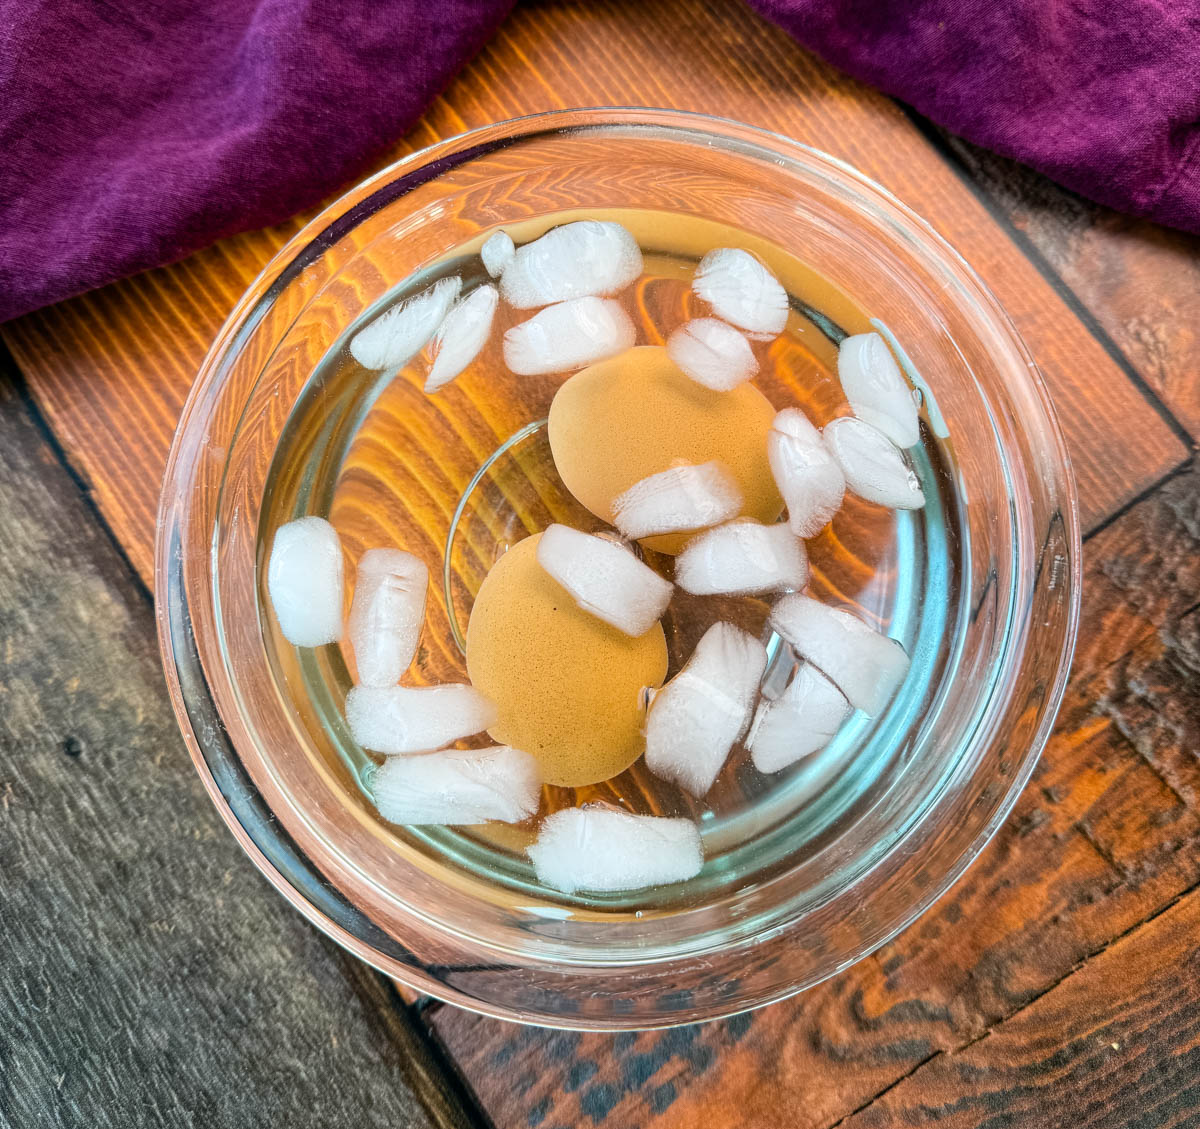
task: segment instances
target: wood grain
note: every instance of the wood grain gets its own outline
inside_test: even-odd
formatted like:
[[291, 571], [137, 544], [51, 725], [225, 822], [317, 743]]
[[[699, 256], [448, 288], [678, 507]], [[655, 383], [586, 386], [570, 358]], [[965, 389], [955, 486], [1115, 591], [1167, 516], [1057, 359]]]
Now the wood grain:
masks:
[[164, 692], [149, 603], [0, 372], [0, 510], [6, 522], [0, 545], [0, 905], [0, 1125], [78, 1127], [387, 1124], [405, 1127], [466, 1126], [467, 1114], [382, 979], [314, 931], [263, 881], [218, 818], [187, 758]]
[[[889, 100], [837, 74], [734, 0], [648, 5], [631, 0], [523, 6], [391, 156], [476, 125], [539, 110], [582, 104], [653, 104], [726, 115], [777, 130], [843, 157], [880, 181], [931, 220], [981, 273], [1008, 309], [1047, 377], [1072, 445], [1086, 525], [1101, 521], [1181, 461], [1186, 447], [936, 150]], [[232, 238], [165, 270], [153, 271], [11, 323], [3, 330], [43, 411], [139, 573], [149, 580], [157, 489], [174, 422], [200, 360], [229, 308], [269, 256], [298, 228], [293, 225]]]
[[[1200, 881], [1197, 738], [1200, 728], [1200, 654], [1195, 636], [1196, 562], [1200, 525], [1195, 520], [1200, 478], [1194, 470], [1136, 507], [1088, 544], [1086, 584], [1104, 604], [1085, 621], [1080, 657], [1058, 727], [1036, 775], [1006, 826], [958, 885], [916, 924], [870, 959], [796, 1000], [735, 1020], [664, 1034], [577, 1037], [515, 1030], [446, 1008], [435, 1012], [436, 1027], [499, 1124], [573, 1124], [602, 1112], [621, 1127], [704, 1124], [714, 1129], [784, 1124], [800, 1127], [830, 1127], [927, 1060], [960, 1049], [1038, 998], [1072, 970]], [[1103, 644], [1105, 636], [1129, 647], [1119, 659]], [[546, 1060], [561, 1061], [562, 1067], [547, 1073]], [[562, 1077], [581, 1081], [563, 1091]]]
[[1194, 1126], [1200, 1114], [1200, 1002], [1194, 987], [1200, 968], [1200, 892], [1193, 892], [1071, 975], [1037, 1001], [960, 1052], [939, 1055], [865, 1109], [839, 1124], [848, 1129], [934, 1125], [942, 1129], [980, 1129], [1011, 1125], [1029, 1129], [1126, 1129], [1131, 1126]]
[[1062, 280], [1082, 306], [1195, 440], [1200, 438], [1200, 352], [1200, 236], [1162, 227], [1118, 213], [1080, 197], [1019, 164], [942, 133], [946, 145], [961, 162], [971, 180], [1012, 225], [1018, 236]]
[[1074, 664], [1076, 671], [1099, 670], [1152, 633], [1170, 629], [1200, 598], [1200, 559], [1194, 551], [1200, 532], [1200, 473], [1193, 458], [1128, 515], [1090, 537], [1084, 544], [1086, 579], [1081, 631]]

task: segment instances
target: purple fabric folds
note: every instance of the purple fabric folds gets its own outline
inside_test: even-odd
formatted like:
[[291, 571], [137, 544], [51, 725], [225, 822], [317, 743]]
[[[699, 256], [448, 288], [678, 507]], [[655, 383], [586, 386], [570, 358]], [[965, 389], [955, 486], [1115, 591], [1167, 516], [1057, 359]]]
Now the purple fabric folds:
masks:
[[460, 65], [483, 45], [507, 13], [513, 0], [117, 0], [0, 0], [0, 321], [148, 267], [170, 262], [226, 234], [283, 220], [347, 183], [412, 124]]
[[[457, 68], [483, 44], [507, 13], [510, 0], [0, 0], [0, 321], [142, 269], [171, 261], [226, 234], [284, 219], [344, 185], [412, 124]], [[1200, 0], [822, 0], [749, 0], [759, 11], [829, 61], [981, 145], [1021, 160], [1094, 200], [1176, 226], [1200, 232]]]
[[752, 6], [836, 67], [908, 103], [928, 117], [980, 145], [1033, 166], [1065, 186], [1105, 205], [1200, 233], [1200, 0], [750, 0]]

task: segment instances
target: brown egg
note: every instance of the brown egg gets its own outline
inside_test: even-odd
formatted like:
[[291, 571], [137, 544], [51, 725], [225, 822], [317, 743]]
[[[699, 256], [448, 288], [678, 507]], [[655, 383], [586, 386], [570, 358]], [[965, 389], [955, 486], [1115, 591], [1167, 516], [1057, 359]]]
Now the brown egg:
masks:
[[536, 559], [537, 535], [522, 540], [506, 552], [487, 574], [474, 603], [467, 630], [467, 668], [472, 685], [496, 704], [500, 720], [488, 731], [496, 741], [517, 747], [538, 758], [547, 784], [577, 787], [606, 780], [628, 768], [644, 751], [642, 688], [662, 686], [669, 660], [662, 626], [658, 624], [641, 637], [632, 638], [580, 609], [568, 593], [541, 568]]
[[[748, 383], [726, 393], [711, 390], [686, 377], [661, 347], [639, 347], [578, 372], [558, 389], [549, 412], [548, 435], [556, 467], [567, 489], [597, 517], [612, 522], [612, 501], [639, 480], [682, 463], [699, 464], [715, 460], [724, 464], [736, 479], [744, 499], [742, 514], [768, 524], [779, 517], [783, 504], [772, 477], [766, 454], [766, 439], [776, 411], [762, 393]], [[679, 552], [691, 533], [646, 537], [646, 547], [671, 554]]]

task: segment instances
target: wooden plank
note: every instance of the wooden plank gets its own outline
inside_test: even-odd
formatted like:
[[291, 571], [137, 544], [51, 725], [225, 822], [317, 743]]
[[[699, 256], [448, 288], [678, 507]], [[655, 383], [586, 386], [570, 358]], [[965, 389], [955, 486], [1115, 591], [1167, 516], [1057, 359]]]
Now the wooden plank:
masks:
[[[574, 1124], [604, 1112], [613, 1125], [659, 1127], [702, 1123], [713, 1129], [758, 1125], [831, 1126], [930, 1058], [962, 1047], [1037, 998], [1074, 968], [1200, 881], [1200, 767], [1194, 762], [1200, 702], [1200, 655], [1193, 624], [1200, 525], [1194, 521], [1198, 477], [1193, 471], [1132, 509], [1089, 544], [1086, 588], [1108, 603], [1085, 621], [1083, 646], [1061, 719], [1038, 773], [1003, 830], [961, 881], [921, 920], [873, 957], [802, 997], [749, 1016], [675, 1032], [616, 1037], [523, 1032], [445, 1008], [433, 1022], [499, 1124]], [[1119, 662], [1100, 640], [1105, 635], [1130, 647]], [[1136, 575], [1156, 597], [1117, 582]], [[1130, 560], [1140, 543], [1144, 567]]]
[[1162, 227], [1118, 213], [1080, 197], [1026, 167], [943, 133], [945, 143], [963, 163], [974, 183], [1059, 276], [1195, 440], [1200, 437], [1200, 307], [1200, 236]]
[[[944, 160], [891, 101], [834, 72], [734, 0], [651, 5], [631, 0], [521, 7], [479, 58], [467, 68], [392, 156], [477, 124], [564, 105], [648, 103], [721, 114], [774, 129], [843, 157], [879, 180], [927, 217], [962, 251], [1004, 302], [1047, 376], [1072, 446], [1087, 525], [1098, 523], [1182, 460], [1185, 446]], [[8, 324], [3, 330], [52, 426], [138, 571], [149, 579], [156, 496], [171, 431], [196, 367], [226, 312], [272, 252], [297, 228], [296, 224], [230, 239], [173, 267], [148, 273]]]
[[1029, 1129], [1119, 1129], [1200, 1124], [1200, 994], [1196, 987], [1200, 961], [1200, 893], [1193, 892], [1162, 914], [1118, 942], [1017, 1015], [958, 1053], [939, 1055], [869, 1106], [840, 1124], [846, 1129], [936, 1125], [941, 1129], [980, 1129], [1011, 1125]]
[[1175, 622], [1200, 599], [1200, 559], [1194, 549], [1200, 534], [1200, 466], [1193, 458], [1130, 514], [1085, 541], [1084, 552], [1086, 575], [1080, 637], [1075, 659], [1076, 671], [1095, 670], [1130, 650], [1138, 641]]
[[0, 373], [0, 510], [5, 520], [0, 546], [0, 865], [0, 1125], [82, 1127], [385, 1124], [410, 1128], [472, 1124], [413, 1022], [398, 1008], [384, 980], [316, 932], [265, 883], [220, 822], [183, 749], [165, 694], [148, 603], [4, 375]]

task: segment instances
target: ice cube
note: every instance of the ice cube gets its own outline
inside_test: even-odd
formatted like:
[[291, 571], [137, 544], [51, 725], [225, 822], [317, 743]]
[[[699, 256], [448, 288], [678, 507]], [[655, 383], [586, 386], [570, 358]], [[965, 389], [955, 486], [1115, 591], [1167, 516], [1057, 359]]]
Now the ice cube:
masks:
[[693, 281], [693, 288], [699, 297], [708, 302], [719, 317], [757, 336], [768, 338], [778, 335], [786, 324], [789, 304], [786, 292], [779, 282], [756, 257], [741, 249], [725, 248], [711, 251], [701, 260]]
[[852, 705], [873, 717], [883, 711], [906, 676], [910, 660], [898, 642], [875, 630], [849, 611], [829, 607], [803, 595], [787, 595], [777, 603], [771, 613], [771, 624], [801, 657], [812, 663], [839, 688]]
[[400, 550], [379, 548], [365, 551], [358, 564], [354, 594], [347, 626], [360, 684], [371, 686], [390, 686], [396, 683], [411, 663], [417, 647], [424, 615], [428, 577], [427, 565], [411, 554]]
[[403, 825], [467, 825], [493, 821], [516, 823], [535, 815], [540, 803], [540, 774], [536, 760], [526, 753], [504, 745], [478, 750], [450, 750], [411, 756], [391, 757], [369, 775], [368, 788], [382, 817], [390, 822]]
[[824, 748], [837, 732], [851, 712], [851, 707], [842, 693], [810, 664], [801, 665], [782, 694], [773, 701], [764, 701], [759, 706], [747, 740], [753, 764], [762, 773], [773, 773]]
[[920, 441], [918, 412], [911, 388], [879, 333], [872, 332], [844, 338], [838, 353], [838, 374], [844, 392], [856, 416], [879, 430], [900, 448], [908, 448]]
[[581, 608], [630, 636], [641, 636], [662, 617], [674, 587], [639, 560], [629, 549], [606, 538], [590, 535], [556, 523], [544, 530], [537, 547], [537, 559], [542, 568], [567, 591]]
[[324, 518], [309, 516], [282, 525], [276, 532], [268, 565], [268, 594], [282, 633], [296, 647], [314, 647], [334, 642], [341, 638], [343, 628], [344, 570], [342, 550], [337, 533]]
[[643, 269], [642, 255], [636, 241], [628, 231], [617, 223], [583, 220], [556, 227], [539, 238], [519, 248], [501, 277], [501, 294], [509, 304], [521, 310], [588, 296], [611, 296], [637, 279]]
[[654, 696], [646, 721], [646, 765], [654, 773], [700, 798], [710, 789], [735, 742], [747, 731], [767, 657], [763, 643], [731, 624], [719, 622], [708, 629], [683, 669]]
[[634, 890], [683, 881], [698, 875], [703, 865], [703, 853], [698, 828], [690, 820], [633, 814], [606, 807], [594, 806], [559, 810], [545, 819], [534, 844], [526, 848], [541, 883], [568, 894], [580, 889], [599, 892]]
[[390, 755], [399, 755], [439, 750], [459, 739], [485, 730], [495, 722], [497, 713], [493, 704], [471, 686], [464, 684], [447, 684], [421, 688], [357, 686], [348, 692], [345, 703], [346, 719], [353, 737], [364, 748]]
[[729, 391], [750, 379], [758, 372], [758, 363], [745, 336], [724, 322], [714, 318], [699, 318], [688, 322], [671, 333], [666, 344], [668, 355], [689, 378], [715, 391]]
[[867, 501], [893, 509], [915, 509], [924, 506], [925, 498], [917, 478], [901, 451], [879, 430], [862, 420], [850, 417], [843, 417], [831, 421], [824, 430], [825, 442], [841, 469], [850, 490]]
[[442, 278], [427, 289], [385, 311], [352, 338], [349, 347], [353, 358], [366, 369], [375, 370], [397, 368], [407, 362], [430, 341], [458, 296], [462, 285], [460, 277]]
[[622, 306], [614, 300], [595, 297], [584, 297], [549, 306], [529, 319], [510, 328], [504, 336], [504, 359], [511, 371], [520, 375], [536, 375], [568, 371], [614, 356], [632, 347], [635, 339], [634, 327]]
[[491, 277], [495, 278], [500, 277], [512, 261], [515, 253], [515, 246], [510, 236], [504, 230], [498, 230], [488, 237], [481, 248], [480, 254], [485, 268]]
[[498, 301], [498, 292], [494, 286], [485, 283], [457, 302], [449, 311], [435, 337], [432, 348], [433, 358], [424, 387], [426, 393], [433, 393], [457, 377], [476, 357], [486, 344], [492, 325]]
[[729, 594], [742, 595], [803, 588], [808, 578], [808, 563], [804, 545], [786, 524], [763, 525], [746, 518], [715, 527], [690, 540], [676, 560], [675, 580], [684, 590], [697, 595]]
[[742, 505], [742, 496], [735, 480], [723, 464], [713, 461], [704, 464], [676, 466], [640, 480], [613, 501], [614, 523], [625, 537], [634, 540], [653, 535], [701, 529], [729, 520], [738, 514]]
[[767, 441], [768, 460], [777, 486], [787, 506], [789, 526], [798, 537], [814, 537], [826, 526], [842, 505], [845, 487], [844, 475], [825, 444], [820, 433], [799, 409], [791, 408], [779, 412], [774, 419]]

